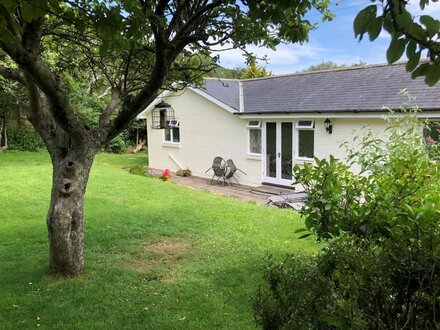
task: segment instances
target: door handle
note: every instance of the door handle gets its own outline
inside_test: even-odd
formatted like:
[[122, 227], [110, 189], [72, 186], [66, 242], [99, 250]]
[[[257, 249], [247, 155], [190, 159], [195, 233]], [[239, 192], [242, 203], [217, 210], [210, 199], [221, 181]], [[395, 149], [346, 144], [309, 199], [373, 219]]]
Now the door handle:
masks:
[[281, 153], [279, 151], [278, 153], [278, 158], [282, 157], [281, 156]]

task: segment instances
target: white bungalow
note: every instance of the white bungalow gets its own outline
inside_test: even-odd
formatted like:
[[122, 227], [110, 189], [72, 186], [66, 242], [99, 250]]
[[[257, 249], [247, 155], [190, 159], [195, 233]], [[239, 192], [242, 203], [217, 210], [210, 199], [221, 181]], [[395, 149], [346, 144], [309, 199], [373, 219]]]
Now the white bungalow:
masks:
[[137, 117], [146, 119], [150, 127], [153, 123], [152, 111], [158, 103], [164, 101], [175, 110], [175, 120], [165, 129], [148, 129], [149, 161], [151, 168], [175, 170], [189, 168], [195, 176], [210, 178], [212, 174], [204, 172], [211, 166], [214, 157], [219, 156], [231, 160], [248, 175], [240, 175], [240, 183], [253, 186], [264, 184], [291, 185], [293, 181], [291, 170], [293, 165], [313, 161], [313, 157], [323, 158], [332, 154], [336, 157], [344, 158], [344, 151], [340, 148], [341, 142], [353, 140], [353, 130], [367, 125], [380, 134], [384, 134], [387, 124], [383, 117], [388, 114], [383, 106], [398, 111], [406, 99], [398, 93], [405, 88], [415, 99], [415, 103], [423, 110], [419, 117], [440, 120], [440, 84], [434, 87], [428, 87], [421, 78], [413, 80], [405, 70], [405, 62], [392, 65], [378, 65], [314, 72], [301, 73], [246, 80], [217, 79], [207, 78], [203, 88], [187, 88], [183, 91], [163, 93]]

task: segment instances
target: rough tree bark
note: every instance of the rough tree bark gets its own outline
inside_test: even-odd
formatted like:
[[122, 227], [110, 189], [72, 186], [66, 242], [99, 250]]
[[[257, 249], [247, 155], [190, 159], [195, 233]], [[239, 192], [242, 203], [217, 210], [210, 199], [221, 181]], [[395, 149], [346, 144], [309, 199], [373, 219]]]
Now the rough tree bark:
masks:
[[87, 184], [90, 171], [96, 151], [90, 150], [79, 150], [71, 149], [64, 158], [52, 157], [53, 173], [53, 178], [50, 208], [47, 217], [47, 223], [50, 255], [49, 258], [49, 268], [51, 273], [66, 275], [74, 275], [82, 272], [84, 267], [83, 250], [84, 235], [83, 210], [84, 195], [86, 191]]
[[0, 150], [2, 149], [6, 149], [8, 148], [7, 129], [7, 120], [6, 115], [4, 112], [3, 117], [1, 120], [0, 137]]

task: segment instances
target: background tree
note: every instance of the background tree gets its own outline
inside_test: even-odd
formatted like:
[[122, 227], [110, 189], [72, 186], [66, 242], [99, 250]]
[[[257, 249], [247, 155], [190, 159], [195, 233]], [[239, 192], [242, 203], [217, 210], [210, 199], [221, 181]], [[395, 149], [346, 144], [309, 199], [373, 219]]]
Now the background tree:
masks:
[[211, 77], [221, 78], [232, 79], [239, 79], [242, 77], [243, 73], [245, 70], [245, 68], [238, 67], [236, 68], [227, 68], [220, 66], [217, 67], [206, 76]]
[[[23, 109], [27, 107], [27, 97], [26, 92], [24, 87], [16, 81], [5, 79], [0, 73], [0, 150], [8, 148], [8, 126], [10, 119], [10, 115], [12, 111], [18, 111], [18, 109]], [[3, 58], [0, 57], [0, 64], [7, 64], [11, 65], [12, 63], [7, 61]]]
[[242, 79], [259, 78], [265, 77], [272, 76], [272, 72], [271, 71], [267, 71], [265, 67], [257, 65], [256, 61], [255, 59], [251, 59], [249, 64], [244, 70], [240, 78]]
[[[30, 121], [43, 140], [51, 157], [53, 168], [51, 203], [47, 218], [50, 251], [49, 264], [50, 272], [68, 275], [83, 272], [83, 201], [90, 171], [96, 153], [130, 124], [133, 119], [166, 88], [173, 88], [173, 82], [182, 81], [182, 88], [187, 83], [200, 82], [202, 77], [210, 68], [203, 65], [199, 54], [210, 55], [212, 47], [227, 44], [240, 49], [249, 43], [273, 47], [282, 42], [294, 42], [307, 40], [309, 31], [315, 26], [303, 17], [312, 8], [319, 10], [326, 18], [330, 17], [327, 0], [299, 0], [294, 5], [289, 2], [276, 2], [216, 0], [183, 1], [179, 0], [105, 0], [101, 1], [7, 0], [0, 3], [0, 48], [15, 64], [17, 68], [0, 66], [0, 75], [24, 84], [29, 92]], [[93, 78], [90, 85], [91, 90], [108, 87], [109, 94], [96, 119], [95, 125], [90, 125], [83, 119], [63, 74], [66, 70]]]
[[316, 65], [312, 65], [308, 68], [302, 71], [303, 72], [308, 72], [324, 70], [334, 69], [352, 67], [361, 66], [367, 64], [365, 62], [361, 61], [358, 63], [354, 63], [350, 65], [344, 64], [338, 64], [334, 62], [330, 61], [324, 61]]
[[[368, 6], [358, 13], [354, 22], [354, 27], [355, 35], [361, 40], [366, 33], [371, 41], [375, 40], [383, 29], [391, 35], [391, 41], [387, 51], [387, 62], [393, 63], [399, 60], [405, 53], [408, 60], [406, 67], [407, 71], [412, 73], [413, 78], [424, 76], [427, 84], [431, 86], [437, 83], [440, 79], [440, 21], [429, 15], [416, 15], [409, 11], [409, 1], [403, 0], [374, 0], [375, 3]], [[418, 0], [419, 6], [422, 10], [431, 4], [437, 2], [437, 0]], [[420, 62], [423, 53], [427, 53], [428, 61]]]

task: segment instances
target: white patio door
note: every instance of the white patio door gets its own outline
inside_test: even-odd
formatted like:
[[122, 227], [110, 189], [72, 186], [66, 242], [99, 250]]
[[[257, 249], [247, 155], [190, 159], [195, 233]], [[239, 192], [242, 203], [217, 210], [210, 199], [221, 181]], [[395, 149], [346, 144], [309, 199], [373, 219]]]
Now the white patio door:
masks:
[[264, 143], [264, 148], [263, 153], [264, 157], [263, 166], [263, 178], [264, 182], [288, 186], [293, 183], [292, 171], [293, 161], [293, 132], [294, 124], [291, 122], [266, 122], [264, 126], [264, 135], [263, 139]]

